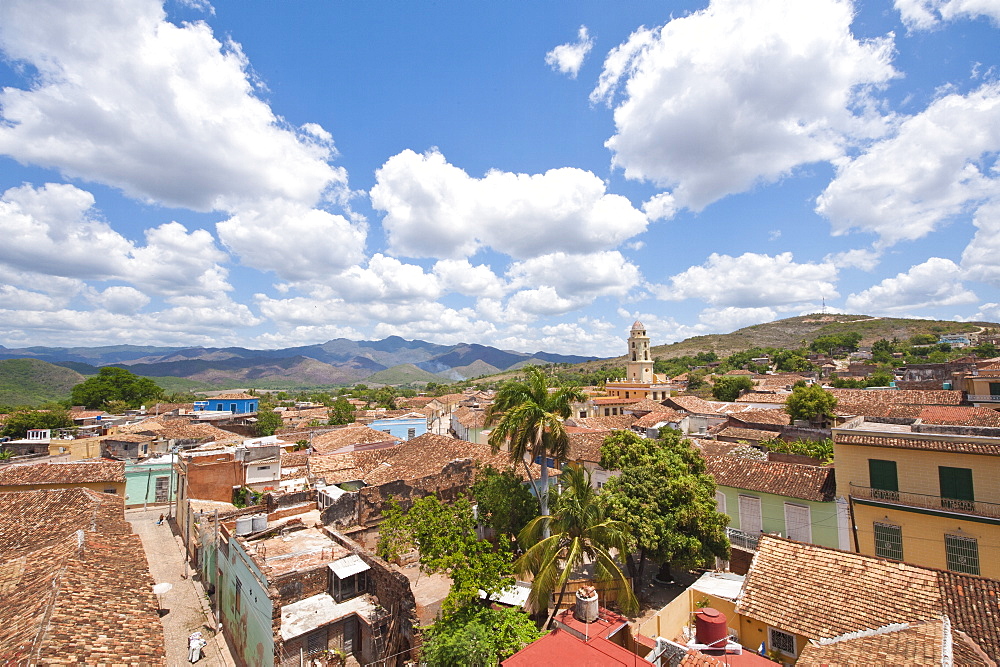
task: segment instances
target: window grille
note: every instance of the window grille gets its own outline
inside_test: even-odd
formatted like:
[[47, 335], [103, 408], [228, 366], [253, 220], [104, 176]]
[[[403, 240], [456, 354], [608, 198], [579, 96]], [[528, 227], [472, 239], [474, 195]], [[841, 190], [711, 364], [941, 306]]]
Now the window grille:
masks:
[[953, 535], [945, 535], [946, 560], [948, 569], [957, 572], [975, 575], [980, 575], [977, 539], [968, 537]]
[[795, 637], [791, 634], [775, 628], [769, 628], [769, 636], [771, 649], [776, 650], [784, 654], [791, 656], [795, 656]]
[[902, 560], [903, 556], [901, 530], [900, 526], [889, 524], [876, 522], [874, 525], [875, 555], [881, 557]]

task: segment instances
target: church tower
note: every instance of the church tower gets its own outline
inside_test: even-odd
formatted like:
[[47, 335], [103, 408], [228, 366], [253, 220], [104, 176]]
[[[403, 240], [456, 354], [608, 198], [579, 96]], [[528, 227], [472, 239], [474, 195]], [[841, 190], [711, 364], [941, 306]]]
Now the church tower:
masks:
[[636, 320], [631, 329], [628, 344], [629, 344], [627, 370], [627, 382], [651, 383], [654, 381], [653, 370], [653, 362], [650, 355], [650, 341], [646, 334], [644, 325]]

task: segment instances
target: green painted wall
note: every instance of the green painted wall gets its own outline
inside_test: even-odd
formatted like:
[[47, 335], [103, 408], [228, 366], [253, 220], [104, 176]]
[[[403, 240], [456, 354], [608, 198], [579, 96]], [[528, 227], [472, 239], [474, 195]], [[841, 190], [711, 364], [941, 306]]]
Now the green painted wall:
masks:
[[726, 495], [726, 513], [730, 518], [729, 527], [743, 530], [740, 524], [738, 498], [740, 494], [761, 498], [761, 508], [763, 531], [769, 533], [779, 533], [783, 536], [788, 537], [785, 522], [784, 506], [786, 502], [809, 507], [812, 530], [812, 543], [825, 547], [840, 548], [838, 529], [837, 502], [817, 502], [753, 491], [743, 490], [719, 485], [716, 489]]
[[[142, 463], [126, 463], [125, 469], [126, 483], [126, 506], [132, 507], [156, 503], [156, 478], [161, 477], [170, 477], [172, 466], [169, 462], [152, 464]], [[177, 480], [175, 476], [171, 485], [168, 481], [168, 492], [171, 496], [167, 502], [172, 502], [177, 492]]]
[[[219, 575], [218, 590], [220, 615], [224, 627], [241, 659], [252, 667], [274, 667], [274, 645], [272, 623], [272, 603], [266, 593], [266, 580], [258, 568], [253, 564], [236, 539], [231, 539], [229, 545], [229, 558], [219, 552], [217, 560]], [[239, 611], [236, 608], [236, 580], [240, 583]]]

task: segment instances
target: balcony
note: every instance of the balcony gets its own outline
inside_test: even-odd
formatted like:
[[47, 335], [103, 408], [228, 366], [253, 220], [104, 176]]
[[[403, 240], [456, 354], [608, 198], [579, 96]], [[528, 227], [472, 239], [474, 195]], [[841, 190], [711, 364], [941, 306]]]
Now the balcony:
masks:
[[760, 534], [751, 534], [731, 527], [727, 527], [727, 535], [732, 546], [742, 549], [746, 551], [757, 552]]
[[909, 507], [958, 513], [1000, 519], [1000, 504], [969, 500], [961, 500], [932, 495], [895, 491], [890, 491], [855, 485], [851, 483], [851, 495], [855, 498], [859, 499], [885, 502]]
[[987, 402], [1000, 403], [1000, 395], [974, 395], [970, 394], [966, 397], [968, 402]]

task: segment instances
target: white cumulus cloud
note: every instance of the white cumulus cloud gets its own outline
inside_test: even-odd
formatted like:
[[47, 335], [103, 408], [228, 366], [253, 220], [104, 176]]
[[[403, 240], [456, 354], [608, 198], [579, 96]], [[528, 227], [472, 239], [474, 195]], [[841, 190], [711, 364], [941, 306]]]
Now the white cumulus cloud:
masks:
[[862, 292], [849, 295], [844, 304], [849, 311], [869, 314], [890, 313], [912, 313], [928, 308], [970, 304], [978, 300], [975, 294], [965, 288], [961, 283], [962, 271], [955, 263], [948, 259], [933, 257], [907, 271], [886, 279]]
[[678, 205], [697, 210], [726, 195], [747, 190], [758, 182], [776, 180], [802, 164], [837, 159], [852, 140], [880, 135], [884, 121], [873, 109], [868, 90], [894, 78], [892, 36], [860, 42], [852, 36], [853, 4], [847, 0], [713, 0], [707, 8], [653, 29], [641, 28], [608, 54], [600, 80], [590, 99], [613, 103], [620, 88], [624, 92], [614, 111], [616, 133], [605, 144], [613, 153], [613, 164], [624, 169], [626, 177], [650, 181], [672, 189]]
[[986, 17], [991, 19], [995, 22], [1000, 23], [1000, 1], [996, 0], [895, 0], [894, 5], [900, 13], [903, 23], [911, 30], [925, 30], [933, 28], [941, 21], [953, 21], [962, 18], [972, 19], [980, 17]]
[[701, 299], [715, 306], [744, 308], [773, 308], [838, 296], [835, 285], [838, 269], [831, 263], [795, 263], [792, 253], [788, 252], [774, 256], [752, 253], [746, 253], [738, 257], [713, 253], [704, 264], [692, 267], [670, 278], [669, 285], [651, 286], [659, 298], [664, 300]]
[[594, 41], [590, 36], [586, 26], [579, 26], [577, 41], [558, 45], [546, 54], [545, 61], [553, 70], [565, 74], [575, 79], [586, 57], [593, 47]]
[[858, 229], [878, 234], [882, 246], [923, 237], [950, 218], [991, 197], [1000, 196], [1000, 180], [995, 176], [996, 154], [1000, 149], [1000, 84], [987, 84], [967, 95], [950, 94], [936, 100], [924, 111], [904, 121], [895, 135], [875, 145], [865, 153], [840, 165], [836, 176], [817, 200], [816, 211], [829, 219], [835, 235]]
[[963, 252], [961, 264], [966, 273], [965, 278], [989, 283], [995, 286], [1000, 286], [1000, 201], [994, 201], [977, 209], [973, 222], [977, 229], [975, 235]]
[[390, 252], [396, 255], [458, 259], [471, 256], [480, 248], [489, 247], [517, 258], [528, 258], [556, 251], [583, 253], [611, 249], [647, 228], [647, 217], [622, 196], [607, 193], [605, 183], [593, 173], [575, 168], [561, 168], [534, 175], [492, 171], [477, 179], [449, 163], [440, 152], [432, 151], [422, 155], [406, 150], [389, 159], [376, 173], [377, 182], [370, 192], [373, 207], [386, 213], [382, 224], [388, 235]]

